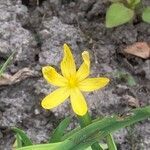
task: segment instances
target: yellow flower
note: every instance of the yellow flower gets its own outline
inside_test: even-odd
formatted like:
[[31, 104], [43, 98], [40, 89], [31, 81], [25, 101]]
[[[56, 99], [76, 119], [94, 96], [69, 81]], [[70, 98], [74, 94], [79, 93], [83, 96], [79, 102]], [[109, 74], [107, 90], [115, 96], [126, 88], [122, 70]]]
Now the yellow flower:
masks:
[[109, 79], [104, 77], [94, 78], [86, 78], [89, 76], [90, 70], [90, 62], [89, 53], [85, 50], [82, 54], [83, 62], [78, 70], [76, 72], [76, 67], [74, 59], [70, 49], [67, 44], [64, 44], [64, 57], [60, 65], [61, 69], [62, 75], [58, 74], [54, 68], [50, 66], [43, 67], [42, 70], [43, 75], [46, 80], [51, 84], [60, 87], [54, 91], [47, 96], [43, 99], [41, 104], [43, 108], [48, 109], [54, 108], [63, 102], [69, 97], [70, 97], [71, 103], [73, 110], [77, 115], [82, 116], [86, 114], [87, 112], [87, 104], [83, 95], [80, 91], [87, 91], [85, 92], [96, 90], [103, 87], [107, 85], [109, 81]]

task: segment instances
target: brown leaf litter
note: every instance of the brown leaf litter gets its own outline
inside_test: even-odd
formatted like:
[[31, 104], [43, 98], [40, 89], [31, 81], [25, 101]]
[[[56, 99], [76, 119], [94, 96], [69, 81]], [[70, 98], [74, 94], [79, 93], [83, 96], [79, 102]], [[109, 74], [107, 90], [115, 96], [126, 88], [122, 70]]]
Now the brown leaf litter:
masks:
[[141, 58], [146, 59], [150, 58], [150, 45], [146, 42], [137, 42], [133, 44], [129, 46], [128, 45], [126, 49], [124, 49], [125, 54], [126, 53], [131, 54], [135, 56], [137, 56]]
[[0, 78], [0, 86], [9, 85], [11, 85], [19, 82], [29, 77], [33, 77], [37, 76], [35, 72], [36, 71], [31, 70], [28, 68], [24, 68], [18, 71], [18, 72], [13, 75], [8, 74], [6, 73], [2, 74], [2, 76]]

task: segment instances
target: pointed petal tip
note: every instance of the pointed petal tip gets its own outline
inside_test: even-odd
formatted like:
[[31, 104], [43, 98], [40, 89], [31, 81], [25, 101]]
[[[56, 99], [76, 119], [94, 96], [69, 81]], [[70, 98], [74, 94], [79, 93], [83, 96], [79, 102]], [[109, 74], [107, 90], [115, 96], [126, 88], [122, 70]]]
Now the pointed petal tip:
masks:
[[87, 112], [87, 110], [84, 111], [79, 113], [80, 112], [74, 112], [79, 116], [84, 116]]
[[43, 68], [42, 66], [42, 70], [43, 76], [45, 73], [46, 71], [47, 73], [47, 67], [45, 65]]
[[42, 67], [42, 72], [43, 74], [47, 73], [51, 73], [52, 70], [56, 70], [52, 67], [50, 66], [46, 66]]
[[89, 60], [89, 52], [87, 51], [83, 51], [82, 54], [83, 59], [85, 57], [87, 57]]
[[81, 65], [77, 72], [77, 77], [79, 81], [80, 81], [86, 78], [86, 76], [87, 78], [90, 73], [90, 61], [89, 52], [88, 51], [84, 51], [82, 54], [83, 63]]
[[69, 48], [70, 49], [68, 44], [66, 43], [64, 43], [63, 47], [65, 48], [63, 49]]
[[69, 56], [67, 55], [72, 55], [71, 49], [68, 44], [64, 43], [63, 47], [64, 55]]
[[41, 106], [45, 109], [50, 109], [47, 104], [47, 102], [46, 104], [44, 100], [41, 101]]
[[103, 87], [107, 86], [109, 84], [110, 80], [109, 78], [105, 77], [99, 77], [101, 78], [103, 83]]
[[52, 68], [49, 66], [44, 66], [43, 68], [42, 66], [42, 71], [46, 71], [48, 68]]
[[65, 43], [64, 42], [64, 46], [69, 44]]
[[89, 52], [88, 51], [84, 51], [83, 50], [82, 55], [89, 55]]
[[42, 72], [45, 72], [47, 67], [45, 66], [43, 67], [42, 68]]
[[106, 77], [105, 81], [106, 79], [106, 86], [110, 81], [110, 79]]

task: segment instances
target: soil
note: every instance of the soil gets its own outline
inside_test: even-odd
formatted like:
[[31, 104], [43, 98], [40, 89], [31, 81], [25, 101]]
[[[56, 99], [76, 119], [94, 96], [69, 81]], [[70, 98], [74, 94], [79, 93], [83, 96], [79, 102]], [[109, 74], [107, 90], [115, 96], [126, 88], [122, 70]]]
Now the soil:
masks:
[[[15, 139], [14, 135], [9, 127], [16, 126], [24, 130], [35, 143], [46, 142], [53, 130], [64, 117], [69, 115], [73, 115], [69, 102], [64, 103], [55, 109], [47, 111], [41, 107], [40, 103], [44, 96], [56, 88], [47, 84], [43, 78], [41, 72], [42, 66], [51, 65], [59, 69], [59, 64], [62, 58], [62, 44], [67, 43], [72, 47], [78, 66], [81, 62], [81, 52], [86, 49], [90, 52], [92, 61], [91, 76], [108, 76], [111, 80], [110, 84], [105, 88], [85, 95], [88, 103], [91, 115], [95, 118], [101, 115], [121, 114], [135, 107], [149, 105], [150, 101], [150, 59], [145, 60], [137, 57], [123, 54], [123, 48], [138, 41], [150, 42], [150, 25], [141, 21], [140, 17], [136, 17], [133, 22], [111, 29], [107, 29], [104, 23], [106, 10], [110, 3], [108, 0], [43, 0], [0, 0], [0, 7], [0, 64], [4, 63], [11, 53], [16, 49], [16, 54], [13, 60], [7, 69], [6, 73], [13, 75], [22, 69], [26, 67], [35, 72], [36, 76], [31, 76], [11, 85], [0, 86], [0, 150], [10, 150]], [[149, 120], [146, 120], [130, 127], [121, 130], [114, 133], [115, 140], [119, 150], [148, 150], [150, 147], [150, 131]], [[117, 77], [115, 73], [120, 71], [124, 71], [135, 79], [136, 85], [132, 86], [125, 81]], [[75, 118], [68, 128], [71, 129], [78, 125]], [[143, 4], [150, 6], [150, 0], [142, 0]], [[131, 104], [131, 98], [137, 105]]]

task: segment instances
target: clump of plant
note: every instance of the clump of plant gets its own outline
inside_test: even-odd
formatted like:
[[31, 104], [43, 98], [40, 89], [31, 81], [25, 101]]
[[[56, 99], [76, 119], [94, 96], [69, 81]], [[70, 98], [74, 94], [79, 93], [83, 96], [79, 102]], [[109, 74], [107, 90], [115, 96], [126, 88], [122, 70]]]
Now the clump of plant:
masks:
[[89, 77], [90, 71], [90, 60], [89, 53], [86, 51], [83, 52], [82, 55], [83, 62], [77, 70], [75, 63], [72, 53], [68, 45], [64, 43], [64, 56], [61, 62], [60, 66], [61, 70], [61, 74], [57, 72], [54, 68], [50, 66], [46, 66], [42, 68], [43, 77], [47, 80], [47, 82], [58, 87], [57, 89], [48, 95], [42, 100], [41, 104], [44, 109], [51, 109], [58, 106], [62, 103], [68, 98], [70, 99], [71, 106], [79, 122], [80, 127], [78, 127], [66, 133], [65, 131], [71, 121], [70, 117], [65, 118], [58, 126], [54, 131], [52, 135], [49, 139], [46, 144], [34, 144], [30, 138], [21, 130], [17, 128], [11, 128], [16, 134], [16, 140], [14, 146], [14, 150], [103, 150], [107, 149], [112, 150], [117, 150], [117, 148], [112, 135], [113, 132], [147, 118], [150, 117], [150, 107], [148, 106], [141, 108], [136, 109], [129, 112], [121, 116], [111, 115], [113, 116], [104, 116], [95, 120], [92, 119], [88, 111], [88, 106], [86, 102], [85, 98], [82, 92], [88, 92], [102, 88], [106, 86], [110, 81], [107, 77], [103, 77], [91, 78]]
[[107, 10], [106, 15], [106, 26], [107, 28], [111, 28], [124, 24], [133, 20], [135, 16], [141, 12], [141, 17], [144, 22], [150, 23], [150, 6], [145, 7], [143, 6], [142, 5], [141, 0], [112, 0], [113, 3], [110, 6]]
[[11, 61], [16, 51], [14, 51], [8, 58], [4, 64], [0, 65], [0, 78], [4, 72]]
[[118, 70], [118, 71], [114, 73], [114, 75], [118, 80], [123, 81], [126, 83], [127, 83], [127, 85], [131, 86], [135, 86], [136, 84], [136, 82], [132, 75], [127, 72]]

